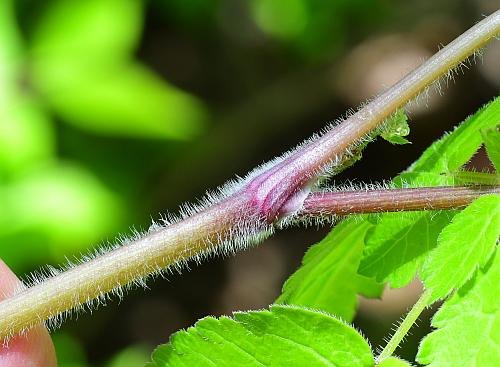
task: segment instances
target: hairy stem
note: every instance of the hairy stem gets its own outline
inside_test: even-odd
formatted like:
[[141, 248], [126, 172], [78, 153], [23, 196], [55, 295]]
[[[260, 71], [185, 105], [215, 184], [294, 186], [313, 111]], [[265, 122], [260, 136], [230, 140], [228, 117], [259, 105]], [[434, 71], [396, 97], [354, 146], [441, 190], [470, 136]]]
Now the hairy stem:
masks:
[[[60, 317], [66, 311], [84, 304], [91, 305], [113, 291], [120, 293], [122, 286], [141, 281], [148, 275], [157, 273], [166, 267], [178, 266], [189, 259], [198, 259], [208, 253], [236, 250], [262, 237], [269, 225], [276, 222], [284, 205], [335, 161], [342, 158], [348, 150], [374, 130], [392, 113], [416, 96], [500, 32], [500, 11], [497, 11], [467, 31], [376, 99], [320, 137], [304, 145], [284, 158], [253, 173], [236, 191], [201, 211], [177, 223], [153, 230], [143, 237], [131, 241], [58, 274], [53, 274], [45, 281], [23, 290], [12, 297], [0, 303], [0, 338], [7, 338], [49, 318]], [[236, 241], [235, 246], [227, 248], [227, 241]]]
[[304, 201], [303, 208], [299, 214], [303, 216], [336, 215], [342, 215], [358, 213], [368, 213], [402, 211], [437, 210], [453, 209], [465, 207], [481, 195], [490, 194], [500, 194], [500, 186], [464, 186], [460, 187], [432, 187], [370, 190], [360, 191], [319, 192], [310, 194]]
[[391, 356], [402, 341], [410, 329], [414, 324], [420, 315], [427, 306], [429, 301], [431, 297], [431, 292], [427, 289], [421, 296], [404, 319], [399, 325], [397, 329], [389, 341], [380, 354], [377, 358], [378, 362], [380, 362], [386, 358]]

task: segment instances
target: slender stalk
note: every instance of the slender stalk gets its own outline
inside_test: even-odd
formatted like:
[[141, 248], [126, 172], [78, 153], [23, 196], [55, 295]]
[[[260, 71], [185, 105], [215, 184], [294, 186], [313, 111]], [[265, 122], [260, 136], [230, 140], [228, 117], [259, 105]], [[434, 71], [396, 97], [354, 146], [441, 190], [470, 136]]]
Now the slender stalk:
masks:
[[431, 187], [357, 191], [321, 192], [311, 194], [304, 200], [303, 209], [298, 213], [302, 216], [337, 215], [342, 215], [358, 213], [390, 212], [397, 211], [441, 210], [461, 208], [466, 206], [481, 195], [490, 194], [500, 194], [500, 186], [463, 186], [461, 187]]
[[425, 308], [426, 308], [431, 297], [431, 292], [427, 289], [420, 297], [416, 303], [412, 308], [401, 323], [389, 341], [380, 354], [377, 358], [377, 361], [380, 362], [386, 358], [391, 356], [395, 350], [399, 345]]
[[198, 259], [209, 252], [224, 252], [231, 251], [226, 242], [232, 240], [236, 241], [236, 249], [256, 240], [259, 234], [278, 219], [281, 208], [301, 191], [334, 160], [340, 158], [353, 146], [375, 129], [392, 113], [424, 90], [500, 32], [500, 11], [497, 11], [467, 31], [394, 86], [353, 115], [319, 138], [304, 145], [283, 159], [254, 172], [234, 193], [178, 223], [154, 230], [141, 238], [134, 240], [61, 273], [56, 274], [0, 303], [0, 338], [7, 338], [49, 318], [61, 316], [65, 311], [106, 297], [109, 292], [120, 292], [120, 287], [135, 282], [166, 267], [179, 265], [191, 258]]

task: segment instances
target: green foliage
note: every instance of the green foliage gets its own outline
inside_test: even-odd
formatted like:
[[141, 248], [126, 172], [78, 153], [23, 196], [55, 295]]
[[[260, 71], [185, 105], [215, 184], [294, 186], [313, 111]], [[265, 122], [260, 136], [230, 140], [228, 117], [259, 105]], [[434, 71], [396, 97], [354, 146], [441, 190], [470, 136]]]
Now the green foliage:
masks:
[[323, 310], [349, 321], [353, 319], [357, 303], [357, 294], [361, 293], [369, 297], [378, 297], [382, 290], [382, 285], [377, 283], [370, 279], [356, 274], [363, 247], [363, 238], [366, 231], [370, 229], [371, 224], [367, 222], [357, 224], [352, 218], [340, 223], [319, 243], [311, 247], [304, 257], [302, 265], [284, 284], [281, 296], [277, 299], [276, 303], [300, 305]]
[[304, 308], [280, 306], [271, 306], [269, 311], [238, 312], [234, 314], [234, 319], [223, 317], [217, 319], [209, 317], [201, 320], [193, 327], [173, 335], [169, 344], [161, 346], [153, 353], [152, 367], [183, 366], [213, 367], [236, 366], [286, 366], [290, 367], [315, 366], [374, 366], [374, 361], [369, 345], [357, 331], [339, 320], [324, 313]]
[[405, 138], [410, 134], [410, 129], [408, 123], [408, 118], [404, 110], [405, 109], [400, 109], [392, 116], [386, 121], [381, 137], [393, 144], [402, 145], [411, 143]]
[[[64, 261], [64, 257], [77, 255], [119, 230], [126, 230], [123, 224], [131, 221], [123, 208], [125, 198], [118, 195], [113, 187], [101, 177], [96, 177], [96, 167], [108, 157], [99, 157], [99, 163], [89, 168], [87, 162], [71, 162], [60, 159], [59, 125], [54, 119], [76, 126], [96, 134], [140, 138], [187, 140], [200, 133], [207, 119], [205, 107], [197, 98], [172, 86], [133, 59], [141, 37], [144, 2], [135, 0], [92, 0], [88, 1], [56, 0], [44, 3], [30, 21], [30, 28], [21, 34], [14, 1], [7, 0], [0, 3], [0, 78], [2, 85], [0, 101], [0, 257], [18, 272], [29, 270], [41, 263]], [[120, 189], [128, 185], [138, 173], [130, 169], [130, 177], [125, 177], [120, 184]]]
[[497, 366], [500, 359], [500, 306], [498, 301], [500, 297], [500, 252], [496, 250], [496, 253], [485, 267], [477, 272], [476, 276], [458, 291], [448, 300], [444, 304], [432, 319], [432, 325], [437, 329], [424, 338], [417, 357], [419, 363], [443, 367], [450, 366], [471, 366], [492, 367]]
[[371, 228], [365, 239], [365, 248], [359, 268], [359, 273], [375, 277], [378, 282], [389, 282], [392, 287], [403, 287], [411, 281], [422, 262], [425, 255], [436, 246], [436, 241], [442, 228], [448, 224], [453, 214], [446, 212], [439, 213], [419, 212], [387, 213], [377, 218], [376, 225]]
[[160, 138], [186, 139], [198, 134], [206, 120], [206, 113], [202, 104], [193, 97], [166, 83], [151, 71], [132, 61], [132, 55], [137, 46], [142, 25], [142, 2], [134, 0], [96, 0], [81, 2], [58, 0], [47, 11], [35, 28], [31, 48], [33, 82], [60, 116], [70, 123], [99, 134]]
[[379, 363], [378, 362], [377, 367], [411, 367], [412, 365], [408, 362], [400, 359], [396, 357], [388, 357], [390, 358], [386, 358]]
[[482, 136], [486, 150], [491, 161], [496, 169], [497, 172], [500, 172], [500, 125], [498, 125], [494, 128], [486, 129], [481, 130]]
[[[422, 266], [425, 255], [436, 246], [437, 235], [444, 226], [449, 223], [453, 213], [443, 213], [436, 215], [428, 212], [404, 215], [390, 213], [379, 216], [377, 228], [367, 233], [365, 240], [366, 244], [360, 264], [359, 273], [369, 277], [375, 277], [380, 281], [390, 282], [393, 287], [403, 287], [415, 276], [415, 272]], [[430, 146], [416, 162], [404, 173], [395, 179], [394, 183], [398, 186], [406, 185], [415, 186], [433, 186], [453, 183], [453, 178], [451, 174], [459, 170], [474, 154], [482, 144], [481, 129], [488, 128], [496, 125], [497, 117], [500, 112], [500, 97], [496, 99], [470, 117], [451, 133], [445, 136]], [[417, 246], [421, 238], [426, 246]], [[405, 245], [406, 241], [413, 244], [411, 246]]]
[[425, 286], [433, 291], [432, 300], [445, 297], [452, 290], [460, 287], [471, 278], [477, 268], [485, 265], [493, 252], [500, 235], [500, 195], [486, 195], [476, 200], [465, 209], [454, 217], [452, 223], [444, 228], [439, 235], [436, 248], [429, 252], [422, 267], [420, 275]]

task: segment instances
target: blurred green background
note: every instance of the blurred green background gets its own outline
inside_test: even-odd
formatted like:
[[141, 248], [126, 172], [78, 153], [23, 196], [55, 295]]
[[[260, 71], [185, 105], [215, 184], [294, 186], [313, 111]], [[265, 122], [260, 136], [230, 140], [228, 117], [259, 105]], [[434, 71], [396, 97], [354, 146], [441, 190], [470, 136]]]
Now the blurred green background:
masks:
[[[144, 229], [164, 211], [175, 211], [181, 202], [192, 201], [236, 174], [243, 175], [254, 166], [279, 154], [377, 93], [498, 6], [497, 0], [372, 1], [364, 0], [153, 0], [149, 1], [129, 0], [4, 0], [0, 2], [0, 257], [20, 276], [48, 264], [59, 264], [77, 257], [101, 243], [112, 242], [118, 234], [130, 234], [130, 228]], [[83, 314], [66, 323], [53, 334], [61, 367], [105, 366], [114, 367], [143, 365], [155, 345], [167, 341], [170, 334], [206, 315], [227, 314], [235, 310], [265, 307], [276, 298], [285, 279], [298, 265], [305, 249], [324, 235], [327, 230], [299, 229], [280, 233], [260, 247], [231, 258], [212, 261], [182, 275], [150, 283], [151, 291], [136, 290], [91, 315]], [[389, 178], [407, 167], [431, 141], [497, 94], [500, 86], [499, 42], [486, 49], [481, 62], [475, 63], [440, 95], [435, 91], [410, 107], [412, 145], [394, 147], [381, 141], [370, 145], [364, 159], [338, 180], [376, 180]], [[400, 313], [415, 300], [420, 286], [416, 283], [408, 289], [387, 293], [382, 301], [362, 301], [356, 323], [377, 347]], [[427, 326], [424, 320], [423, 329], [410, 336], [401, 355], [413, 360], [419, 338]], [[478, 154], [473, 163], [479, 168], [488, 163]]]

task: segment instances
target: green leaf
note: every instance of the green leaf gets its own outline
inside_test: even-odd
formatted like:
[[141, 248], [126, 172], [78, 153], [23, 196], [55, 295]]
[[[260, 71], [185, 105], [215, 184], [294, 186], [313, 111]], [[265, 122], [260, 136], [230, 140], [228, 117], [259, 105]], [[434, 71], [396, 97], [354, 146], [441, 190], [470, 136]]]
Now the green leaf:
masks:
[[210, 317], [198, 321], [195, 326], [175, 334], [170, 338], [170, 343], [157, 348], [153, 354], [153, 367], [194, 366], [200, 367], [267, 366], [308, 367], [321, 366], [336, 366], [340, 367], [373, 366], [374, 362], [370, 346], [354, 328], [327, 314], [303, 308], [274, 305], [267, 311], [252, 311], [247, 313], [239, 312], [234, 314], [234, 318], [222, 317], [218, 319]]
[[454, 180], [455, 184], [460, 185], [469, 184], [490, 185], [500, 185], [500, 175], [492, 173], [484, 172], [477, 172], [464, 170], [450, 175]]
[[481, 129], [496, 127], [500, 113], [500, 97], [497, 97], [491, 102], [483, 107], [472, 116], [468, 118], [452, 132], [431, 145], [415, 163], [410, 167], [410, 171], [421, 172], [432, 172], [440, 174], [447, 173], [453, 173], [470, 160], [470, 159], [482, 144]]
[[[442, 218], [427, 212], [403, 216], [391, 213], [378, 215], [378, 227], [366, 234], [366, 244], [360, 264], [359, 273], [369, 277], [375, 277], [379, 280], [389, 281], [393, 287], [403, 287], [415, 277], [415, 272], [422, 264], [428, 250], [436, 246], [436, 235], [447, 223], [446, 217]], [[471, 116], [452, 132], [431, 145], [409, 169], [393, 180], [396, 186], [436, 186], [453, 184], [454, 180], [453, 174], [463, 166], [481, 146], [482, 140], [480, 129], [495, 126], [500, 112], [500, 97], [496, 99]], [[431, 218], [437, 219], [434, 223]]]
[[300, 305], [323, 310], [349, 321], [353, 319], [357, 304], [357, 294], [361, 293], [371, 297], [378, 297], [382, 290], [382, 285], [377, 283], [370, 279], [356, 274], [363, 247], [364, 235], [371, 226], [369, 222], [357, 223], [351, 219], [340, 222], [320, 243], [311, 247], [305, 255], [301, 268], [294, 273], [284, 284], [282, 293], [275, 303]]
[[42, 60], [60, 61], [72, 64], [90, 63], [94, 64], [115, 63], [129, 57], [138, 45], [142, 25], [143, 11], [143, 2], [136, 0], [88, 0], [84, 1], [72, 0], [58, 0], [51, 2], [34, 28], [31, 46], [31, 53], [35, 62]]
[[[0, 257], [22, 267], [34, 257], [44, 256], [44, 261], [58, 262], [64, 261], [66, 257], [77, 256], [104, 237], [113, 233], [121, 221], [123, 214], [120, 200], [92, 174], [81, 166], [59, 164], [42, 166], [27, 173], [8, 186], [0, 187]], [[24, 244], [21, 239], [25, 236], [29, 236]], [[33, 254], [28, 257], [26, 253]]]
[[412, 365], [408, 362], [403, 360], [396, 357], [389, 357], [382, 360], [379, 364], [378, 362], [377, 367], [411, 367]]
[[477, 268], [485, 265], [493, 252], [500, 235], [500, 195], [484, 195], [476, 200], [465, 209], [454, 217], [451, 224], [444, 228], [438, 239], [438, 246], [430, 252], [423, 264], [420, 275], [423, 282], [427, 289], [431, 289], [433, 300], [444, 297], [453, 290], [460, 287], [472, 277]]
[[150, 359], [149, 352], [148, 354], [147, 349], [141, 346], [131, 346], [122, 350], [113, 357], [105, 366], [108, 367], [133, 367], [144, 366]]
[[362, 259], [359, 266], [359, 273], [376, 278], [380, 282], [388, 282], [395, 288], [403, 287], [412, 280], [425, 255], [436, 246], [436, 242], [441, 229], [448, 224], [453, 216], [453, 212], [409, 212], [407, 213], [389, 213], [382, 215], [376, 226], [372, 227], [366, 237], [366, 244]]
[[52, 158], [55, 146], [53, 126], [39, 106], [30, 99], [17, 92], [13, 92], [5, 98], [5, 104], [0, 100], [0, 177], [4, 177], [11, 178], [18, 175], [34, 166], [44, 163]]
[[200, 133], [207, 120], [207, 113], [202, 103], [194, 97], [166, 83], [153, 73], [139, 64], [130, 64], [117, 66], [112, 69], [86, 70], [79, 70], [56, 68], [48, 81], [41, 82], [41, 86], [57, 112], [69, 122], [82, 128], [100, 134], [155, 138], [189, 139]]
[[399, 109], [396, 113], [391, 116], [384, 124], [384, 131], [381, 133], [381, 137], [391, 143], [401, 145], [410, 143], [405, 137], [409, 135], [410, 129], [408, 123], [408, 119], [404, 109]]
[[417, 357], [418, 362], [422, 364], [430, 364], [436, 367], [468, 366], [497, 367], [500, 360], [500, 305], [498, 301], [500, 297], [500, 252], [497, 250], [487, 266], [477, 272], [476, 276], [444, 303], [432, 320], [432, 325], [437, 329], [425, 337], [421, 343]]
[[497, 174], [500, 174], [500, 125], [497, 125], [496, 128], [484, 129], [481, 131], [484, 143], [487, 153], [497, 172]]

